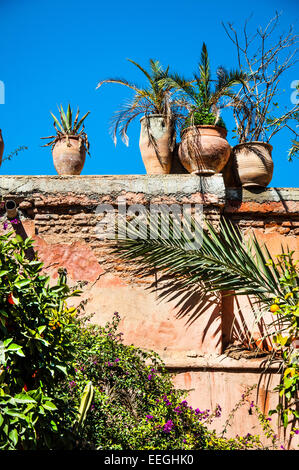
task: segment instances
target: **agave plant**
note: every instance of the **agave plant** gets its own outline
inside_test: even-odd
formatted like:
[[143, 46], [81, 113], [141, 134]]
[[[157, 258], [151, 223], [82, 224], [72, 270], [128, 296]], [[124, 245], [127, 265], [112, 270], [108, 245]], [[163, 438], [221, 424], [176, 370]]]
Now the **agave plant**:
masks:
[[86, 118], [90, 113], [89, 110], [79, 121], [79, 107], [77, 110], [74, 121], [73, 120], [73, 112], [69, 103], [66, 114], [63, 109], [62, 104], [58, 109], [60, 116], [60, 122], [52, 112], [50, 113], [54, 120], [53, 124], [56, 131], [56, 135], [49, 136], [40, 138], [43, 139], [50, 139], [52, 140], [42, 147], [51, 146], [52, 150], [58, 140], [62, 138], [68, 138], [68, 136], [79, 136], [88, 154], [89, 154], [89, 148], [90, 146], [87, 135], [85, 131], [84, 122]]
[[[163, 79], [161, 85], [167, 86], [176, 91], [182, 100], [178, 100], [181, 106], [186, 108], [188, 112], [188, 116], [183, 126], [194, 125], [202, 125], [207, 124], [225, 127], [224, 122], [220, 116], [221, 102], [222, 98], [232, 96], [231, 88], [235, 85], [240, 84], [247, 86], [246, 79], [246, 74], [237, 70], [233, 70], [227, 71], [223, 66], [219, 66], [216, 71], [217, 76], [216, 80], [212, 80], [208, 53], [206, 44], [203, 42], [200, 61], [198, 64], [198, 72], [194, 74], [193, 80], [189, 80], [177, 74], [171, 74]], [[214, 82], [214, 90], [211, 89]]]
[[[130, 59], [127, 59], [143, 73], [148, 83], [146, 87], [140, 87], [134, 83], [121, 78], [111, 78], [100, 81], [96, 88], [98, 89], [105, 83], [111, 83], [120, 84], [134, 91], [134, 96], [115, 113], [111, 121], [110, 129], [115, 145], [117, 142], [117, 134], [119, 134], [126, 145], [128, 145], [129, 141], [127, 134], [128, 127], [131, 122], [140, 115], [160, 114], [166, 117], [168, 124], [173, 126], [173, 131], [175, 128], [175, 123], [181, 116], [179, 103], [172, 96], [173, 87], [172, 83], [167, 81], [169, 74], [169, 66], [164, 70], [159, 61], [150, 59], [149, 64], [149, 71], [145, 70], [140, 64]], [[175, 141], [175, 132], [173, 132], [173, 141]]]

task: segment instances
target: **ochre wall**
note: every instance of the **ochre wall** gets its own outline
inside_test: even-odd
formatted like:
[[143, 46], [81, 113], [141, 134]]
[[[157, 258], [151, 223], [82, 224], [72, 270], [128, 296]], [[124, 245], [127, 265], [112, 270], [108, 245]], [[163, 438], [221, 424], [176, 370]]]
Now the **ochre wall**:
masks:
[[[225, 347], [234, 341], [247, 338], [253, 330], [258, 338], [259, 328], [254, 324], [250, 299], [216, 298], [202, 312], [198, 312], [198, 298], [196, 294], [186, 303], [178, 296], [169, 302], [159, 300], [157, 291], [148, 289], [154, 279], [143, 279], [134, 275], [131, 266], [110, 253], [108, 240], [99, 240], [95, 229], [102, 217], [95, 212], [98, 204], [110, 204], [117, 209], [118, 196], [125, 197], [127, 206], [142, 204], [203, 204], [204, 213], [211, 222], [217, 225], [222, 214], [235, 222], [247, 236], [254, 231], [260, 241], [265, 242], [273, 255], [280, 253], [282, 243], [299, 253], [299, 189], [269, 188], [263, 191], [250, 192], [246, 190], [225, 188], [220, 174], [209, 178], [185, 175], [145, 176], [126, 176], [89, 176], [69, 177], [35, 176], [0, 176], [0, 191], [4, 200], [13, 199], [18, 204], [20, 219], [27, 235], [35, 238], [35, 249], [43, 261], [48, 272], [55, 278], [59, 266], [67, 269], [69, 282], [87, 281], [81, 298], [88, 300], [85, 312], [94, 313], [92, 321], [102, 324], [109, 320], [115, 311], [119, 312], [121, 319], [120, 327], [126, 343], [157, 351], [176, 375], [174, 381], [180, 387], [190, 390], [189, 400], [194, 407], [213, 409], [219, 402], [223, 411], [223, 416], [214, 423], [219, 431], [229, 413], [241, 397], [246, 387], [259, 382], [262, 358], [234, 359], [224, 354]], [[237, 413], [228, 431], [228, 435], [256, 432], [259, 428], [255, 416], [249, 414], [248, 402]], [[260, 386], [258, 403], [265, 411], [276, 405], [277, 394], [270, 392], [278, 379], [276, 371], [272, 369], [272, 376], [265, 377]], [[256, 401], [255, 392], [249, 398]]]

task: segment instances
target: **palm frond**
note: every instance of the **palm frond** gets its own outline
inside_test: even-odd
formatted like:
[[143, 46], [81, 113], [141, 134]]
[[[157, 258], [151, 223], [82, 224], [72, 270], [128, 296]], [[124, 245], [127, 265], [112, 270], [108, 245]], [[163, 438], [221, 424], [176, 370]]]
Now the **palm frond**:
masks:
[[97, 84], [96, 90], [97, 89], [98, 89], [105, 83], [113, 83], [122, 85], [127, 87], [131, 89], [137, 93], [142, 93], [142, 89], [132, 82], [130, 82], [122, 78], [109, 78], [104, 80], [103, 80]]
[[[189, 249], [190, 242], [183, 232], [178, 239], [176, 235], [177, 231], [173, 227], [169, 230], [168, 237], [164, 235], [158, 222], [152, 221], [149, 213], [147, 222], [138, 225], [144, 237], [138, 238], [135, 227], [127, 224], [127, 238], [117, 240], [115, 249], [123, 259], [128, 260], [136, 265], [137, 269], [142, 270], [145, 275], [155, 270], [166, 276], [172, 276], [179, 280], [183, 288], [192, 285], [200, 286], [201, 291], [208, 295], [212, 292], [229, 292], [234, 291], [236, 295], [253, 296], [265, 305], [269, 305], [273, 300], [273, 296], [284, 300], [284, 293], [279, 282], [280, 275], [279, 269], [273, 261], [270, 254], [266, 248], [259, 245], [255, 237], [251, 238], [250, 242], [246, 242], [238, 229], [224, 219], [221, 222], [219, 231], [209, 224], [202, 232], [202, 240], [201, 247], [195, 250]], [[149, 223], [152, 236], [148, 237]], [[191, 220], [191, 225], [196, 226], [195, 222]]]
[[[205, 97], [205, 102], [207, 103], [208, 102], [208, 98], [210, 94], [210, 82], [211, 80], [210, 69], [208, 53], [206, 44], [204, 43], [203, 42], [200, 61], [198, 65], [199, 69], [200, 77], [200, 83], [203, 85]], [[198, 78], [196, 74], [195, 76], [198, 82]]]

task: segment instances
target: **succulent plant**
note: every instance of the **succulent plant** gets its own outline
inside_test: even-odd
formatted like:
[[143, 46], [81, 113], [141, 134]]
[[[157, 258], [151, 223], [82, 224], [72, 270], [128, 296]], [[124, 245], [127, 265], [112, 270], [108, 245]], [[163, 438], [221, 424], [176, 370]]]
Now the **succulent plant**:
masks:
[[40, 138], [43, 139], [51, 139], [51, 141], [44, 145], [44, 147], [52, 145], [52, 150], [57, 141], [64, 137], [73, 136], [79, 136], [88, 154], [89, 154], [89, 148], [90, 146], [86, 132], [85, 133], [84, 121], [91, 111], [88, 111], [79, 121], [79, 114], [80, 112], [78, 107], [74, 122], [73, 119], [73, 112], [69, 103], [68, 105], [67, 112], [65, 113], [62, 106], [58, 107], [59, 112], [60, 116], [60, 121], [52, 112], [50, 113], [54, 120], [53, 124], [56, 131], [56, 135], [49, 136]]
[[78, 418], [75, 424], [79, 429], [83, 424], [86, 418], [87, 413], [92, 403], [93, 398], [94, 394], [94, 388], [91, 381], [89, 382], [88, 382], [84, 389], [81, 399], [81, 401], [78, 414]]

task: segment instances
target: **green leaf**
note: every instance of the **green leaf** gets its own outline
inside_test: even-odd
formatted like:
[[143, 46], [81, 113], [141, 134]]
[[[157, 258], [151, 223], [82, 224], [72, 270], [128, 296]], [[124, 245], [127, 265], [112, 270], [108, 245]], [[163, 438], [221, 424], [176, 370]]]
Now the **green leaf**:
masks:
[[56, 365], [55, 367], [62, 372], [67, 376], [67, 367], [65, 366], [60, 365]]
[[13, 442], [14, 446], [16, 446], [18, 442], [18, 433], [16, 429], [13, 429], [13, 430], [9, 432], [9, 439]]
[[62, 126], [58, 120], [53, 114], [52, 112], [50, 113], [54, 120], [54, 121], [60, 129], [62, 132], [63, 134], [64, 132], [64, 130]]
[[31, 279], [24, 279], [26, 280], [22, 280], [15, 283], [14, 286], [20, 289], [21, 288], [25, 286], [30, 284], [31, 283]]
[[11, 271], [8, 270], [1, 270], [0, 273], [0, 277], [1, 277], [5, 275]]
[[43, 407], [48, 410], [52, 410], [51, 411], [57, 410], [57, 408], [54, 403], [50, 402], [52, 401], [48, 401], [44, 403], [43, 402]]
[[29, 396], [25, 393], [21, 393], [14, 396], [15, 401], [18, 403], [36, 403], [36, 400], [35, 400]]

